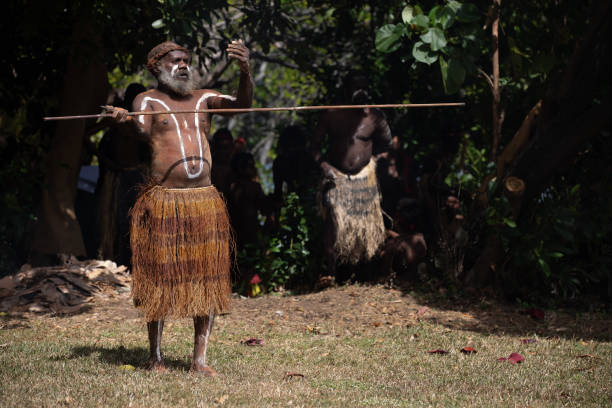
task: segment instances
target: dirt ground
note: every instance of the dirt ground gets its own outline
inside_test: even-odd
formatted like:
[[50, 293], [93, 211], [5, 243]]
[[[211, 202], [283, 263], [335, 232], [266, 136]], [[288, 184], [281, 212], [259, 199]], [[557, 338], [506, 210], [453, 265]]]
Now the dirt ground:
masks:
[[[442, 325], [452, 330], [463, 330], [494, 334], [499, 333], [529, 336], [608, 340], [612, 340], [612, 320], [607, 313], [580, 313], [569, 310], [543, 311], [543, 316], [533, 317], [516, 306], [502, 304], [484, 298], [475, 300], [471, 299], [450, 300], [442, 295], [424, 294], [411, 291], [407, 288], [401, 289], [369, 284], [351, 284], [302, 295], [295, 295], [274, 293], [254, 298], [245, 298], [235, 294], [231, 313], [220, 318], [223, 324], [251, 327], [263, 327], [267, 325], [280, 325], [289, 329], [307, 330], [319, 334], [330, 334], [343, 335], [353, 333], [368, 334], [394, 326], [412, 326], [422, 320]], [[93, 304], [81, 313], [62, 317], [29, 313], [5, 316], [0, 322], [1, 329], [24, 324], [31, 319], [52, 319], [54, 324], [68, 326], [101, 323], [120, 320], [142, 319], [138, 311], [133, 307], [128, 291], [123, 290], [93, 298]]]

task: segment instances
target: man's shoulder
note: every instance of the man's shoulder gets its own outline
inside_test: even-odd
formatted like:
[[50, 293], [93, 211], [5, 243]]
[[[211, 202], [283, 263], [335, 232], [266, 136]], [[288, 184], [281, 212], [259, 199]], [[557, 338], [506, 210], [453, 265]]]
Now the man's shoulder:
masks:
[[218, 95], [221, 93], [220, 92], [215, 90], [209, 89], [197, 89], [192, 91], [193, 95], [198, 97], [203, 96], [213, 96]]
[[135, 103], [143, 101], [146, 98], [150, 98], [163, 99], [163, 98], [165, 94], [154, 88], [145, 91], [137, 95], [134, 99]]

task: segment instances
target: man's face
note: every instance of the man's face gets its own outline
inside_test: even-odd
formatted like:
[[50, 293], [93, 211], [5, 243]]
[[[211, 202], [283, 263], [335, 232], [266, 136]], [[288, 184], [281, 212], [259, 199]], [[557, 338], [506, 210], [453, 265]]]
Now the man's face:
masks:
[[160, 72], [157, 78], [158, 82], [177, 94], [182, 95], [188, 95], [195, 87], [195, 80], [192, 71], [189, 66], [191, 61], [189, 53], [179, 50], [174, 50], [165, 55], [159, 62], [159, 68]]
[[169, 73], [172, 78], [174, 79], [186, 81], [190, 79], [191, 73], [190, 65], [191, 61], [191, 58], [189, 54], [181, 50], [174, 50], [165, 55], [160, 61], [160, 69], [164, 70]]

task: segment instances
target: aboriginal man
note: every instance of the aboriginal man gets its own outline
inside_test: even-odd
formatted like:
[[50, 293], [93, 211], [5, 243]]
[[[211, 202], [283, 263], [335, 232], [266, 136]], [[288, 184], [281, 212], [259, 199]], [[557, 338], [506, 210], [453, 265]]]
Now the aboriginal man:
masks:
[[[156, 371], [165, 371], [161, 350], [161, 340], [165, 317], [193, 317], [195, 330], [194, 352], [191, 370], [208, 375], [217, 375], [206, 363], [206, 351], [215, 315], [228, 310], [231, 295], [230, 274], [230, 252], [233, 246], [225, 203], [211, 182], [211, 156], [207, 137], [211, 124], [211, 113], [181, 113], [128, 116], [125, 109], [110, 106], [106, 107], [118, 123], [132, 122], [140, 135], [151, 145], [151, 185], [142, 192], [131, 213], [131, 235], [130, 240], [133, 256], [133, 295], [135, 306], [143, 312], [147, 322], [150, 349], [149, 368]], [[229, 58], [237, 60], [240, 70], [240, 82], [236, 96], [224, 95], [216, 91], [196, 88], [189, 51], [173, 42], [164, 42], [153, 48], [148, 55], [147, 68], [157, 79], [158, 87], [140, 94], [134, 99], [132, 111], [167, 111], [235, 108], [249, 108], [252, 102], [253, 84], [249, 64], [249, 49], [240, 41], [232, 41], [227, 48]]]
[[[313, 146], [314, 159], [319, 163], [323, 172], [322, 195], [322, 202], [324, 221], [324, 245], [329, 276], [321, 277], [320, 286], [327, 286], [335, 280], [336, 263], [356, 264], [361, 261], [371, 259], [384, 241], [385, 233], [373, 157], [373, 152], [390, 148], [392, 136], [388, 125], [380, 109], [367, 109], [330, 110], [323, 114], [314, 133]], [[346, 80], [347, 98], [350, 98], [352, 104], [365, 104], [369, 100], [367, 91], [368, 79], [360, 74], [354, 74]], [[327, 158], [323, 160], [320, 149], [325, 134], [328, 138]]]

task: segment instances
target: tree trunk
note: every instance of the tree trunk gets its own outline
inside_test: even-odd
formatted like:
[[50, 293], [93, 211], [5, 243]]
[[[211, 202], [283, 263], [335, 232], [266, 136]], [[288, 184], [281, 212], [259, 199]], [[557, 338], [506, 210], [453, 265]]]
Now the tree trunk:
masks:
[[[76, 217], [74, 206], [77, 182], [81, 161], [81, 152], [86, 124], [85, 120], [58, 121], [47, 160], [47, 171], [45, 185], [41, 194], [41, 206], [39, 212], [39, 219], [35, 228], [31, 248], [32, 254], [71, 254], [77, 256], [85, 256], [85, 248], [79, 224]], [[102, 48], [99, 36], [94, 32], [92, 20], [83, 16], [89, 16], [89, 10], [84, 9], [81, 17], [75, 25], [73, 33], [73, 45], [67, 61], [61, 101], [60, 115], [89, 114], [99, 111], [99, 106], [105, 103], [108, 91], [107, 71], [101, 53]]]
[[[541, 112], [535, 126], [534, 134], [522, 151], [515, 160], [516, 152], [510, 150], [513, 162], [509, 165], [508, 174], [524, 181], [519, 197], [514, 197], [513, 210], [517, 212], [544, 191], [557, 171], [565, 170], [571, 159], [576, 156], [589, 138], [599, 133], [612, 123], [612, 98], [603, 86], [612, 70], [612, 25], [608, 24], [612, 16], [612, 2], [603, 1], [594, 5], [590, 20], [589, 30], [578, 43], [575, 51], [559, 81], [551, 81], [548, 93], [542, 104]], [[499, 237], [493, 234], [487, 238], [487, 244], [473, 268], [466, 276], [465, 284], [480, 286], [493, 281], [496, 271], [500, 270], [500, 261], [503, 254]], [[529, 114], [524, 123], [527, 132], [532, 126]], [[499, 189], [498, 193], [508, 194], [505, 189]], [[525, 135], [518, 141], [524, 141]]]
[[501, 3], [501, 0], [493, 0], [493, 10], [494, 14], [491, 26], [491, 33], [492, 49], [493, 53], [492, 58], [492, 94], [493, 98], [492, 107], [492, 117], [493, 137], [490, 155], [490, 160], [494, 161], [496, 157], [501, 134], [502, 123], [502, 119], [500, 111], [500, 103], [501, 99], [499, 85], [499, 19]]

